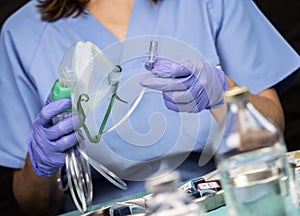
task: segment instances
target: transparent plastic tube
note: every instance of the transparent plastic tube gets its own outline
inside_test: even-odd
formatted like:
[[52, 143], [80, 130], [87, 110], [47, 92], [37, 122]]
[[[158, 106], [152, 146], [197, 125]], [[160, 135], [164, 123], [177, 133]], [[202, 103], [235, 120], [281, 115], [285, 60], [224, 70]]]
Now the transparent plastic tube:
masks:
[[157, 55], [158, 45], [158, 41], [151, 41], [150, 44], [148, 55], [149, 71], [151, 71], [153, 67], [153, 65], [155, 61]]
[[[92, 203], [93, 192], [93, 188], [91, 178], [91, 174], [89, 164], [80, 154], [76, 155], [75, 152], [75, 147], [69, 148], [66, 153], [66, 170], [68, 185], [74, 202], [78, 210], [82, 212], [82, 213], [86, 212]], [[53, 88], [52, 93], [52, 102], [63, 98], [71, 98], [71, 88], [73, 88], [77, 80], [77, 76], [74, 70], [70, 65], [71, 54], [73, 54], [75, 47], [70, 47], [72, 48], [68, 49], [61, 63], [58, 75], [58, 79]], [[61, 114], [53, 118], [53, 122], [54, 124], [63, 119], [71, 115], [76, 111], [72, 108]]]

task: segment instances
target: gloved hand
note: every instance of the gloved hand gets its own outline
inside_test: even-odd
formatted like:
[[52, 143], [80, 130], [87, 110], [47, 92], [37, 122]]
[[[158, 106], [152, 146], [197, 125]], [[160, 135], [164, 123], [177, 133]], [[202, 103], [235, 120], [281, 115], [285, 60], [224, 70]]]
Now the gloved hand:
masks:
[[[179, 112], [185, 112], [194, 113], [199, 112], [205, 109], [214, 109], [220, 107], [225, 103], [223, 97], [223, 92], [228, 89], [228, 83], [225, 75], [223, 71], [213, 66], [208, 63], [199, 61], [199, 62], [186, 61], [178, 63], [167, 59], [157, 58], [153, 65], [152, 72], [153, 76], [147, 78], [139, 83], [143, 86], [152, 89], [162, 91], [165, 104], [167, 108]], [[146, 60], [145, 67], [147, 70], [149, 65]]]
[[61, 99], [51, 103], [51, 93], [45, 105], [37, 116], [37, 117], [33, 124], [32, 133], [28, 141], [28, 150], [32, 164], [34, 170], [37, 175], [42, 176], [48, 177], [52, 176], [57, 172], [59, 168], [65, 164], [66, 150], [72, 147], [78, 143], [76, 135], [75, 130], [79, 128], [80, 124], [79, 120], [77, 116], [71, 115], [59, 121], [55, 124], [52, 123], [52, 119], [56, 116], [65, 112], [72, 104], [70, 99]]

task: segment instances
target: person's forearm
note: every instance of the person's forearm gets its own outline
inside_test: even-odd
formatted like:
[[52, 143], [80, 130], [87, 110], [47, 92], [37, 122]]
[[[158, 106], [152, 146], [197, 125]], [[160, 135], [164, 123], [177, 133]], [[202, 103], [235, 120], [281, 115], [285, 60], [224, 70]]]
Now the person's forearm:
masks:
[[[252, 104], [261, 112], [275, 123], [281, 130], [283, 133], [285, 127], [284, 122], [284, 115], [282, 107], [279, 99], [277, 94], [275, 90], [271, 88], [264, 91], [263, 92], [256, 95], [252, 94], [251, 93], [249, 97]], [[228, 82], [229, 86], [229, 89], [234, 87], [238, 85], [229, 78], [227, 77]]]
[[[278, 103], [276, 103], [267, 96], [261, 95], [254, 95], [250, 94], [250, 100], [254, 105], [257, 109], [258, 109], [265, 115], [271, 119], [279, 128], [283, 132], [285, 127], [283, 110], [282, 109], [281, 104], [279, 107]], [[269, 89], [272, 90], [276, 94], [275, 90], [273, 89]]]
[[13, 180], [13, 189], [15, 197], [18, 203], [26, 215], [56, 215], [59, 210], [62, 206], [64, 202], [64, 192], [58, 188], [57, 181], [57, 175], [49, 178], [40, 177], [34, 173], [30, 160], [29, 155], [27, 155], [26, 161], [25, 165], [23, 169], [14, 171]]

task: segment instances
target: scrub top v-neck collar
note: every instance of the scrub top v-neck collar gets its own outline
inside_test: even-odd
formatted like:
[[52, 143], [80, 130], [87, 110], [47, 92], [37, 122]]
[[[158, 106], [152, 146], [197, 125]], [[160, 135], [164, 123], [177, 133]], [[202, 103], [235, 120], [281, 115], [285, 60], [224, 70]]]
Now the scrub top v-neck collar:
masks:
[[[74, 24], [72, 28], [76, 29], [75, 31], [79, 33], [82, 37], [93, 42], [102, 49], [112, 44], [120, 42], [120, 40], [112, 33], [88, 11], [80, 19], [71, 19], [70, 23]], [[155, 33], [154, 25], [157, 11], [157, 7], [151, 3], [151, 0], [136, 0], [133, 8], [128, 27], [126, 35], [126, 39], [137, 36], [150, 35]]]
[[133, 37], [137, 36], [152, 35], [155, 33], [155, 25], [154, 25], [158, 16], [157, 14], [158, 12], [158, 5], [156, 5], [149, 0], [136, 0], [135, 3], [130, 20], [130, 22], [128, 28], [126, 37], [127, 39]]

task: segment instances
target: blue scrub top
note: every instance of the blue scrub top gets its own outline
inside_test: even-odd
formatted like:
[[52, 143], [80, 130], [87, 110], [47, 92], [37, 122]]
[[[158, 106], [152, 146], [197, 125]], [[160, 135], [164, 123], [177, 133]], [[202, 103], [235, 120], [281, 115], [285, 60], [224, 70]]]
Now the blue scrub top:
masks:
[[[147, 35], [159, 35], [174, 38], [192, 47], [201, 53], [209, 62], [215, 65], [221, 65], [225, 73], [239, 85], [248, 87], [252, 93], [258, 93], [274, 85], [289, 75], [299, 67], [300, 63], [299, 57], [296, 53], [270, 24], [251, 0], [167, 0], [159, 1], [157, 5], [153, 5], [150, 0], [137, 0], [133, 10], [127, 34], [127, 39]], [[0, 117], [1, 122], [0, 131], [2, 140], [0, 146], [0, 165], [15, 168], [23, 167], [27, 150], [26, 141], [30, 134], [32, 123], [47, 97], [56, 79], [60, 62], [67, 48], [78, 41], [90, 41], [101, 49], [105, 49], [119, 42], [116, 37], [103, 26], [89, 13], [76, 18], [66, 18], [52, 23], [42, 22], [35, 1], [31, 1], [8, 19], [2, 29], [0, 41], [0, 64], [1, 68], [0, 87], [1, 94], [0, 103], [1, 108]], [[125, 139], [116, 132], [108, 134], [103, 139], [105, 143], [103, 149], [97, 148], [95, 157], [101, 157], [103, 163], [123, 178], [130, 180], [128, 191], [121, 191], [104, 180], [95, 181], [95, 196], [94, 203], [104, 202], [121, 196], [139, 192], [143, 189], [143, 184], [135, 180], [142, 180], [144, 176], [139, 174], [177, 167], [183, 180], [202, 175], [214, 168], [212, 162], [200, 167], [198, 164], [200, 153], [208, 141], [212, 118], [207, 110], [197, 115], [197, 125], [189, 124], [182, 126], [180, 120], [182, 115], [167, 110], [164, 106], [160, 95], [152, 96], [148, 94], [131, 118], [140, 126], [133, 126], [132, 130], [138, 130], [136, 134], [147, 134], [151, 129], [147, 118], [154, 113], [168, 113], [162, 118], [166, 124], [164, 135], [150, 146], [132, 145], [131, 140], [136, 138], [128, 133]], [[142, 62], [139, 58], [139, 64], [128, 63], [123, 66], [130, 72], [123, 71], [125, 77], [137, 75], [140, 71], [144, 71]], [[68, 200], [66, 210], [74, 208]], [[162, 155], [168, 159], [162, 161]], [[187, 114], [186, 119], [193, 118]], [[155, 124], [158, 128], [162, 125]]]

